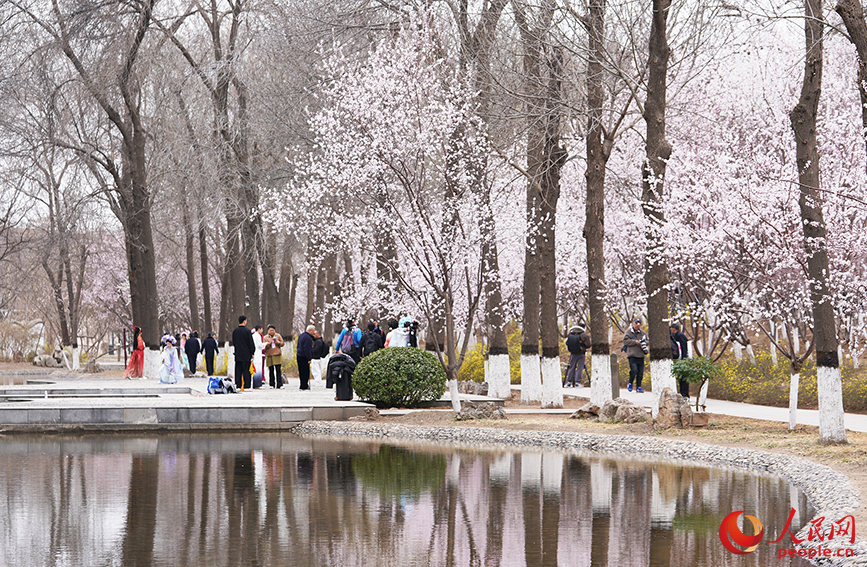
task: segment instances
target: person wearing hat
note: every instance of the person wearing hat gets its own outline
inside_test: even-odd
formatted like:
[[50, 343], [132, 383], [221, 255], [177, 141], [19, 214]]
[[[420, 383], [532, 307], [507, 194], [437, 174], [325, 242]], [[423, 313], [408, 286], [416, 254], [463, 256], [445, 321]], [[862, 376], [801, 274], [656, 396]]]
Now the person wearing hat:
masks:
[[586, 357], [586, 351], [591, 345], [591, 341], [589, 336], [585, 331], [585, 325], [580, 323], [572, 328], [566, 340], [566, 345], [567, 349], [570, 353], [570, 359], [567, 368], [566, 374], [563, 381], [564, 386], [576, 387], [582, 385], [582, 374], [584, 370]]
[[644, 372], [645, 358], [648, 352], [647, 341], [647, 335], [641, 328], [642, 323], [641, 319], [636, 318], [624, 335], [623, 342], [623, 347], [626, 353], [630, 368], [629, 379], [627, 390], [631, 392], [635, 382], [636, 392], [643, 393], [641, 385]]

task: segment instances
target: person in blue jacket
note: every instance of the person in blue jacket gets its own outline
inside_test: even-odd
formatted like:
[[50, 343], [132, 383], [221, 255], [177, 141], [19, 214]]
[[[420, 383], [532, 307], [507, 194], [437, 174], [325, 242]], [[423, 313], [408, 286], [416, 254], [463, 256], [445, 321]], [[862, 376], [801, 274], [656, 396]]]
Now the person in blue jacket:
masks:
[[361, 346], [362, 332], [355, 324], [354, 319], [348, 319], [337, 340], [337, 350], [350, 356], [357, 364], [361, 359]]

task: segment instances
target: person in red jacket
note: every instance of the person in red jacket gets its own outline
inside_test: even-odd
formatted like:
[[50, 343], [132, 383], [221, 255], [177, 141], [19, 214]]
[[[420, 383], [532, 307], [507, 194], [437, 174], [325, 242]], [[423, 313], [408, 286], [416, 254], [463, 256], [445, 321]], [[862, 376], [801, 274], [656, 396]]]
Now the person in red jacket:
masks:
[[145, 346], [141, 334], [141, 328], [137, 326], [133, 326], [133, 340], [132, 338], [133, 351], [124, 374], [124, 379], [143, 378], [144, 350]]

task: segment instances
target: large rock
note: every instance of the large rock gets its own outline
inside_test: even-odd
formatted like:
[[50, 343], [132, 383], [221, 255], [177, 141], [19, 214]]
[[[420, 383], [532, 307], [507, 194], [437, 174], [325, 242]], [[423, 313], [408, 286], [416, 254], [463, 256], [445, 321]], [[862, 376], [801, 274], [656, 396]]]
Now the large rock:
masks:
[[348, 418], [351, 421], [374, 421], [379, 420], [380, 416], [379, 410], [375, 408], [365, 408], [365, 412], [364, 415], [352, 416]]
[[681, 423], [683, 427], [688, 427], [692, 425], [693, 410], [691, 408], [688, 399], [680, 397], [683, 401], [679, 409], [681, 417]]
[[473, 381], [458, 381], [458, 389], [459, 393], [483, 396], [488, 396], [489, 385], [486, 383], [481, 383]]
[[626, 404], [620, 405], [617, 410], [614, 417], [615, 421], [629, 423], [633, 423], [645, 421], [647, 418], [647, 413], [645, 409], [630, 402]]
[[60, 367], [60, 364], [56, 361], [54, 357], [50, 355], [44, 354], [45, 355], [40, 355], [34, 358], [33, 364], [40, 367], [55, 368]]
[[503, 409], [490, 402], [476, 403], [468, 401], [461, 401], [461, 411], [457, 413], [455, 419], [459, 421], [464, 420], [487, 419], [508, 419]]
[[599, 412], [599, 421], [604, 422], [616, 419], [616, 415], [620, 407], [626, 406], [637, 407], [630, 401], [621, 397], [619, 397], [605, 402]]
[[598, 415], [600, 410], [599, 406], [591, 402], [589, 402], [583, 406], [570, 415], [570, 419], [589, 418], [596, 418]]
[[[659, 411], [654, 422], [654, 427], [659, 429], [670, 428], [679, 428], [686, 424], [689, 424], [692, 413], [683, 397], [670, 388], [665, 388], [660, 395], [659, 404]], [[685, 406], [684, 410], [687, 414], [684, 421], [682, 410]]]

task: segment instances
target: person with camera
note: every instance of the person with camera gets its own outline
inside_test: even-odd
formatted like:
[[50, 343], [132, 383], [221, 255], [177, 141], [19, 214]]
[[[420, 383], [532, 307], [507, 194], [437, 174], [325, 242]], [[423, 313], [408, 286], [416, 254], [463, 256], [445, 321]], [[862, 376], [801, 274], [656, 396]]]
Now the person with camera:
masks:
[[633, 382], [638, 393], [643, 393], [641, 385], [644, 372], [645, 358], [649, 351], [647, 343], [647, 335], [641, 328], [642, 323], [641, 319], [635, 318], [631, 326], [626, 332], [623, 339], [623, 348], [626, 353], [630, 368], [629, 379], [627, 390], [633, 392]]

